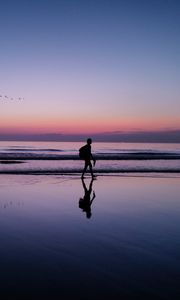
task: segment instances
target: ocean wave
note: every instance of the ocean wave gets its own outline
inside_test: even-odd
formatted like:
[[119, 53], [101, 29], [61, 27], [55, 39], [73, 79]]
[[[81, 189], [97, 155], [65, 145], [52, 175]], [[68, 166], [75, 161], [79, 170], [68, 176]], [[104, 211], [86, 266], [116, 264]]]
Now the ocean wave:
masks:
[[[180, 153], [158, 152], [159, 153], [153, 152], [137, 152], [135, 153], [98, 153], [94, 154], [95, 159], [98, 160], [179, 160], [180, 158]], [[64, 150], [63, 152], [62, 150], [63, 154], [36, 153], [29, 152], [25, 153], [9, 152], [4, 153], [0, 152], [0, 160], [78, 160], [80, 159], [78, 155], [79, 154], [64, 154]]]
[[40, 149], [24, 148], [16, 148], [12, 147], [14, 148], [6, 148], [2, 150], [5, 151], [7, 154], [9, 150], [11, 152], [17, 151], [14, 153], [19, 152], [29, 152], [27, 151], [32, 152], [65, 152], [68, 150], [54, 149]]

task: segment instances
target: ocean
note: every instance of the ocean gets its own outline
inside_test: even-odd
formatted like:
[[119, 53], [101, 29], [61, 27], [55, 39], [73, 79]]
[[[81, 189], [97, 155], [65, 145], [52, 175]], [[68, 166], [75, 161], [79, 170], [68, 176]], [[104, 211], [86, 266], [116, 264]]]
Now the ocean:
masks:
[[[147, 143], [95, 143], [92, 144], [92, 152], [96, 160], [96, 164], [93, 171], [98, 175], [102, 175], [128, 173], [142, 173], [147, 176], [150, 173], [172, 174], [178, 176], [180, 172], [180, 144], [169, 144]], [[47, 174], [78, 175], [81, 173], [83, 165], [83, 161], [79, 159], [79, 148], [85, 143], [81, 142], [20, 142], [0, 141], [0, 174]]]

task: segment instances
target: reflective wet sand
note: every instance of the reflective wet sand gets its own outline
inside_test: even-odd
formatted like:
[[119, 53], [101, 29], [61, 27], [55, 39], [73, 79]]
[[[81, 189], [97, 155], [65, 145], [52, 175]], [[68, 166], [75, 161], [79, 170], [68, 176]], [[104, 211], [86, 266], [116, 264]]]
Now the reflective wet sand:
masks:
[[179, 238], [180, 234], [180, 178], [170, 178], [134, 176], [99, 176], [92, 184], [88, 176], [83, 182], [76, 176], [30, 176], [0, 175], [0, 234], [1, 238], [0, 251], [0, 257], [1, 271], [0, 275], [1, 291], [6, 293], [7, 297], [26, 297], [27, 295], [33, 299], [45, 297], [51, 299], [104, 299], [108, 297], [112, 299], [177, 299], [180, 292], [179, 284], [180, 264], [179, 256], [180, 250]]

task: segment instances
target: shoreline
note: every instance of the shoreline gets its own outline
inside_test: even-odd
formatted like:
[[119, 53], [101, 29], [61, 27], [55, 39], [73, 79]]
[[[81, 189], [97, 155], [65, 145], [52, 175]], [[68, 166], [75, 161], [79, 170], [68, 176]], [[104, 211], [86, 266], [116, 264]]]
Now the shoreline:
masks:
[[[0, 170], [0, 175], [72, 175], [81, 175], [82, 172], [78, 170], [71, 170], [73, 171], [67, 170]], [[180, 173], [180, 169], [162, 169], [164, 170], [156, 169], [141, 169], [137, 170], [133, 169], [128, 169], [124, 170], [106, 170], [94, 171], [94, 174], [97, 176], [116, 175], [116, 176], [127, 173], [130, 174], [130, 173], [135, 174], [135, 173], [140, 174], [144, 173], [147, 174], [151, 174], [156, 173], [161, 174], [159, 173], [165, 174], [169, 174], [167, 173], [174, 174], [178, 174]], [[88, 174], [87, 172], [87, 176], [90, 176], [89, 172]]]

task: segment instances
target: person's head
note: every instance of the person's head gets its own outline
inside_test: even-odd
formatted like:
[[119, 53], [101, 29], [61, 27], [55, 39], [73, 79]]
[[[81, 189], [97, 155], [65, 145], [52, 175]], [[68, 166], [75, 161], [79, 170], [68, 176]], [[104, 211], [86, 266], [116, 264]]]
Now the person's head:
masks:
[[90, 138], [87, 139], [87, 143], [88, 145], [92, 144], [92, 139]]

